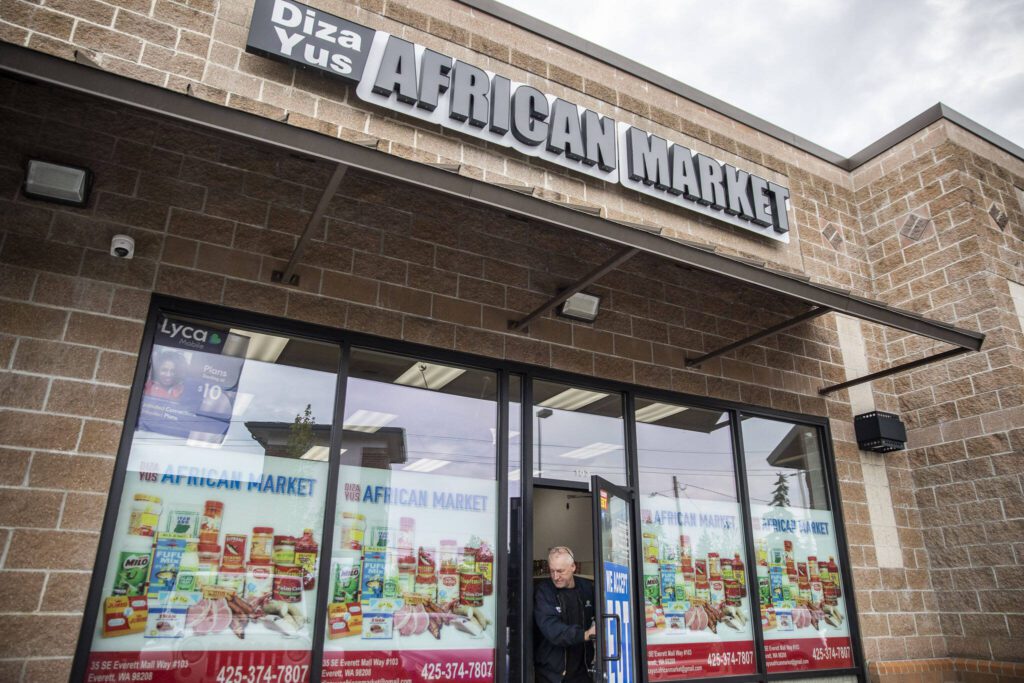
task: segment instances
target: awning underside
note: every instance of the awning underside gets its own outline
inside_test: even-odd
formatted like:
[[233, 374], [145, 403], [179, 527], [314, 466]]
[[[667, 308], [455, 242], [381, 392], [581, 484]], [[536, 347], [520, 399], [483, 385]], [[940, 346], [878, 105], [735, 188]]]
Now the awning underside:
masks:
[[821, 389], [819, 393], [826, 394], [961, 354], [980, 350], [985, 335], [936, 321], [769, 267], [765, 264], [721, 253], [711, 247], [661, 235], [660, 227], [622, 223], [601, 218], [592, 207], [577, 206], [536, 196], [532, 187], [507, 187], [460, 175], [459, 165], [418, 163], [375, 150], [375, 139], [362, 144], [329, 137], [282, 122], [274, 121], [154, 86], [8, 44], [0, 43], [0, 70], [24, 78], [45, 82], [331, 162], [337, 166], [284, 271], [276, 275], [277, 281], [290, 284], [311, 233], [348, 170], [355, 169], [407, 183], [599, 239], [616, 247], [614, 255], [572, 284], [553, 292], [550, 299], [526, 316], [510, 322], [510, 331], [520, 331], [574, 294], [596, 283], [638, 254], [650, 254], [692, 269], [710, 273], [807, 305], [807, 310], [789, 319], [697, 357], [687, 358], [687, 366], [696, 366], [809, 320], [833, 311], [950, 345], [948, 350]]

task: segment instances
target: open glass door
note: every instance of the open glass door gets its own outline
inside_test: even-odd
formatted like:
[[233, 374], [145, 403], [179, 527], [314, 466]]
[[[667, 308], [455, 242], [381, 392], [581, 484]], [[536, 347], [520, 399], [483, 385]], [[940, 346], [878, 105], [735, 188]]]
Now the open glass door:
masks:
[[632, 683], [638, 680], [636, 650], [638, 646], [635, 627], [636, 603], [634, 599], [635, 578], [631, 557], [634, 545], [633, 532], [633, 509], [629, 490], [612, 484], [598, 476], [593, 476], [591, 482], [594, 505], [594, 545], [597, 562], [595, 580], [597, 591], [597, 630], [596, 667], [599, 675], [595, 680], [613, 683]]

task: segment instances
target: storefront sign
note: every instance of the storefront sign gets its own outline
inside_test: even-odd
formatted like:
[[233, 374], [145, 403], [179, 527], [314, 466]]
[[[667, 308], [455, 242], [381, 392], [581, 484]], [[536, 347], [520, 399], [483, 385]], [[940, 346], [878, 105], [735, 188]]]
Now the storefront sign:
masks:
[[287, 0], [256, 0], [247, 43], [247, 51], [276, 59], [295, 62], [305, 67], [319, 70], [357, 84], [362, 76], [368, 53], [375, 31], [366, 27], [345, 20], [300, 3]]
[[363, 27], [290, 0], [256, 0], [247, 47], [248, 51], [323, 71], [357, 84], [356, 95], [366, 102], [505, 147], [610, 183], [615, 183], [777, 241], [789, 242], [789, 225], [786, 211], [789, 189], [684, 147], [532, 87], [386, 33]]

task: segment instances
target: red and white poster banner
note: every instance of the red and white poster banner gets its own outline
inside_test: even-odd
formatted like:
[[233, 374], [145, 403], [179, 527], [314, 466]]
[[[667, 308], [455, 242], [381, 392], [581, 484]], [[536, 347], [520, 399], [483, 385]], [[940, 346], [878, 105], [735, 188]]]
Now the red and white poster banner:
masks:
[[649, 680], [656, 681], [738, 675], [756, 673], [757, 668], [753, 641], [728, 641], [648, 646], [647, 656]]
[[131, 682], [168, 683], [306, 683], [310, 676], [310, 651], [283, 650], [232, 651], [217, 651], [93, 652], [90, 656], [85, 679], [86, 683], [108, 683]]
[[767, 641], [765, 645], [767, 669], [769, 673], [810, 670], [846, 668], [854, 665], [851, 641], [849, 637], [831, 637], [829, 638], [816, 638]]
[[435, 681], [459, 681], [463, 683], [493, 683], [495, 650], [463, 649], [459, 650], [371, 650], [340, 652], [328, 652], [324, 654], [322, 677], [323, 681], [344, 681], [348, 683], [423, 683]]

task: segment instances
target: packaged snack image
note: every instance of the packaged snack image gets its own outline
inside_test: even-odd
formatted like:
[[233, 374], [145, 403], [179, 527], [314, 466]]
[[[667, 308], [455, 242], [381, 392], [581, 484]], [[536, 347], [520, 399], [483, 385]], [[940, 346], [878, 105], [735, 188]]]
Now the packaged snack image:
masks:
[[306, 528], [303, 535], [297, 539], [295, 549], [295, 563], [303, 568], [303, 590], [312, 590], [315, 586], [315, 581], [319, 548], [318, 544], [314, 538], [312, 529]]
[[222, 562], [222, 566], [235, 569], [239, 569], [244, 566], [245, 554], [247, 542], [247, 536], [243, 534], [226, 534], [224, 538], [224, 548]]
[[104, 600], [102, 620], [102, 637], [113, 637], [143, 632], [147, 623], [148, 613], [148, 599], [144, 596], [129, 596], [125, 595], [108, 597]]
[[336, 639], [360, 634], [362, 630], [362, 606], [357, 602], [349, 603], [332, 603], [328, 607], [327, 635], [329, 639]]
[[273, 587], [273, 566], [253, 563], [249, 563], [246, 567], [246, 571], [244, 589], [244, 595], [248, 600], [257, 599], [272, 593]]
[[175, 533], [182, 534], [191, 538], [197, 538], [201, 520], [201, 515], [198, 510], [180, 506], [176, 506], [169, 511], [165, 525], [165, 531]]
[[380, 599], [374, 599], [363, 602], [363, 620], [362, 639], [393, 639], [394, 631], [395, 613], [403, 604], [402, 600]]
[[[673, 602], [671, 608], [666, 607], [664, 615], [665, 619], [665, 626], [668, 631], [685, 631], [687, 627], [686, 622], [686, 611], [689, 607], [689, 603], [683, 603]], [[683, 605], [686, 608], [680, 609]]]
[[180, 638], [184, 636], [188, 609], [202, 598], [200, 593], [170, 592], [162, 592], [155, 601], [151, 602], [148, 612], [145, 633], [146, 637], [157, 638]]
[[198, 543], [194, 540], [190, 540], [186, 543], [186, 547], [181, 560], [175, 586], [176, 590], [181, 591], [198, 591], [200, 588], [198, 579], [199, 565], [199, 557], [197, 547]]
[[288, 603], [293, 603], [302, 601], [302, 584], [303, 568], [296, 564], [275, 564], [274, 568], [273, 587], [273, 599]]
[[334, 578], [333, 599], [334, 603], [345, 603], [358, 602], [360, 593], [362, 568], [360, 558], [360, 553], [349, 551], [339, 553], [338, 557], [334, 562]]
[[361, 597], [363, 601], [376, 598], [382, 598], [386, 568], [386, 548], [368, 546], [365, 550], [362, 569]]
[[134, 496], [129, 519], [129, 534], [140, 536], [153, 537], [158, 530], [162, 506], [161, 498], [155, 496], [139, 493]]
[[138, 537], [138, 543], [133, 536], [131, 542], [126, 544], [118, 555], [116, 571], [111, 595], [130, 596], [144, 595], [146, 591], [146, 583], [149, 578], [152, 548], [152, 544], [149, 539]]
[[794, 624], [792, 616], [792, 611], [788, 609], [776, 610], [777, 626], [779, 631], [790, 631], [794, 630]]
[[186, 539], [177, 535], [163, 534], [158, 534], [153, 553], [150, 570], [148, 593], [151, 598], [164, 591], [170, 591], [174, 589], [187, 543]]
[[216, 585], [231, 591], [240, 596], [243, 594], [246, 576], [246, 572], [244, 568], [239, 568], [222, 566], [218, 573]]

